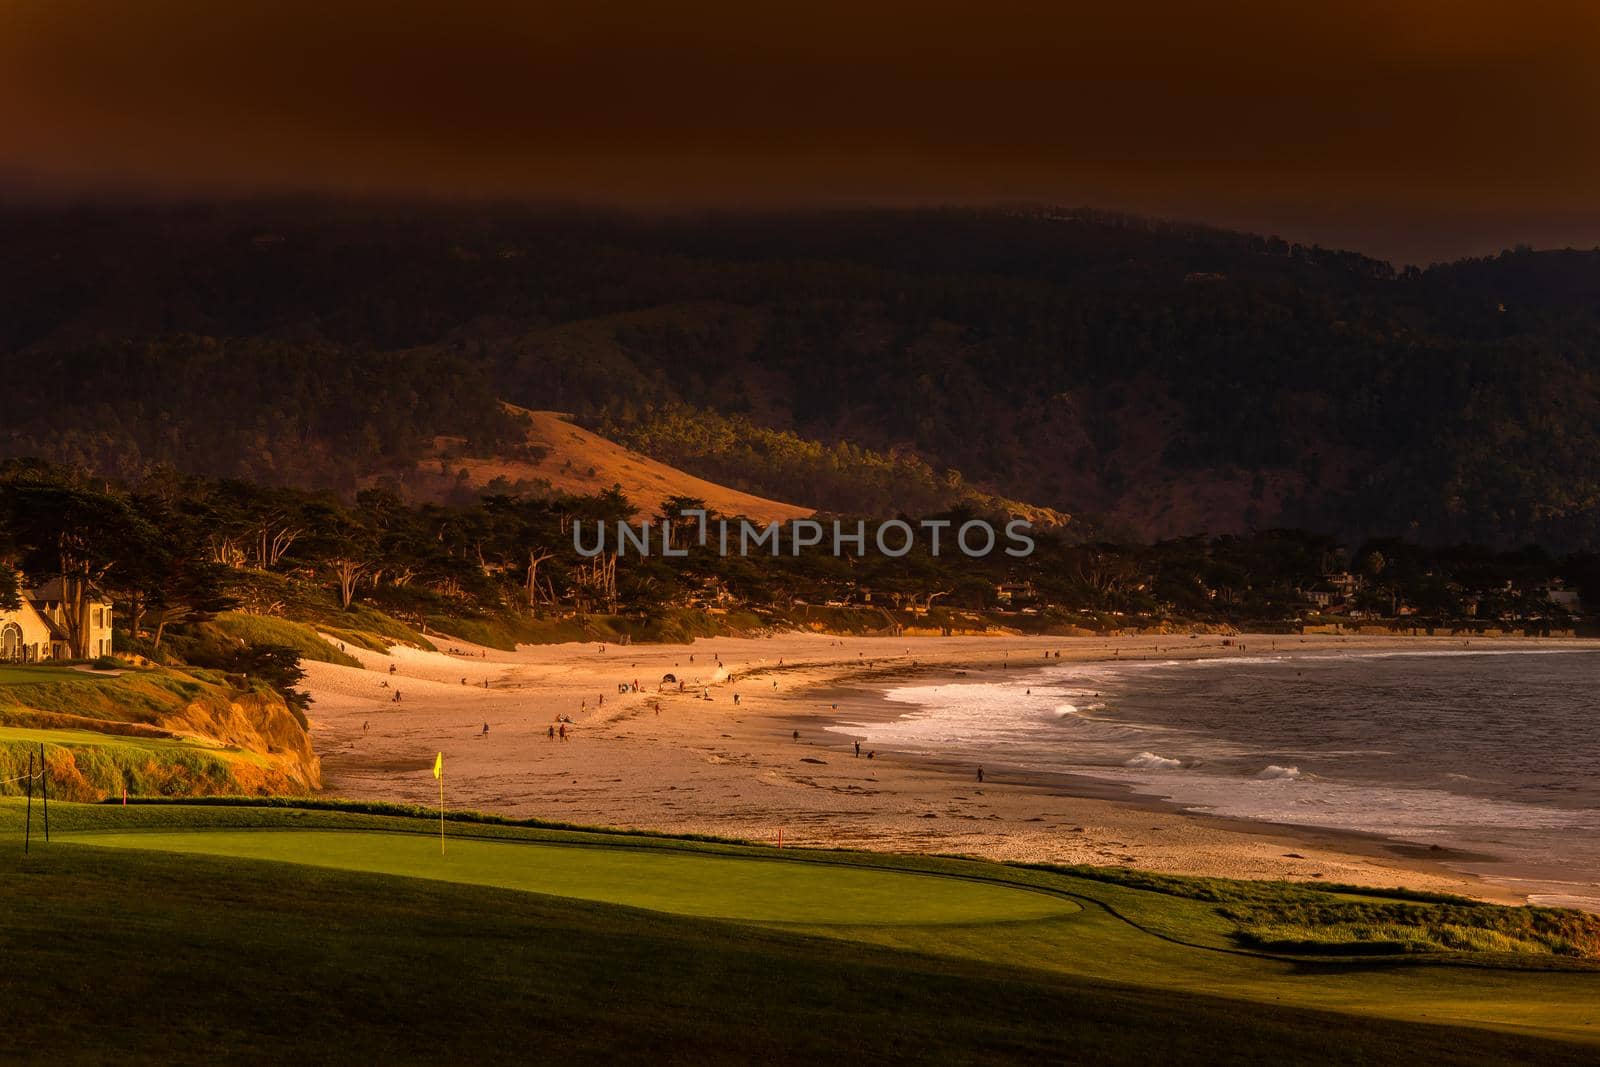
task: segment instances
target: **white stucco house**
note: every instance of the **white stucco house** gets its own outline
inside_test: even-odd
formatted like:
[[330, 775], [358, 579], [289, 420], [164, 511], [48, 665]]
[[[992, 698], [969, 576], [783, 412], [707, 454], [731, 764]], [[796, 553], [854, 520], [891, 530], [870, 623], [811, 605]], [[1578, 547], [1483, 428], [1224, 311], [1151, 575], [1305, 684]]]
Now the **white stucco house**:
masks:
[[[54, 581], [24, 594], [20, 606], [13, 610], [0, 609], [0, 662], [35, 662], [72, 658], [67, 609], [62, 597], [61, 582]], [[92, 597], [87, 606], [86, 658], [112, 654], [112, 604]]]

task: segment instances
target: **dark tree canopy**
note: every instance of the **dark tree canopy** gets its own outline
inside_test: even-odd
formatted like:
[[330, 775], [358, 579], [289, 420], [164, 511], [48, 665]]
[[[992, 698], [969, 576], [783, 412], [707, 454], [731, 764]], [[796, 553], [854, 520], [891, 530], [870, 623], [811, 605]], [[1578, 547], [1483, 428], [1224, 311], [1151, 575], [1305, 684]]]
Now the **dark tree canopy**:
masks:
[[35, 455], [136, 480], [163, 466], [275, 484], [357, 489], [416, 464], [441, 434], [476, 455], [517, 448], [519, 428], [498, 401], [573, 412], [650, 453], [742, 488], [839, 510], [925, 510], [951, 505], [954, 484], [1104, 520], [1106, 531], [1162, 536], [1295, 525], [1365, 536], [1597, 549], [1600, 530], [1600, 252], [1521, 252], [1402, 273], [1366, 257], [1245, 234], [1082, 211], [850, 211], [788, 215], [649, 218], [597, 212], [293, 202], [193, 206], [0, 209], [0, 375], [5, 382], [0, 455]]

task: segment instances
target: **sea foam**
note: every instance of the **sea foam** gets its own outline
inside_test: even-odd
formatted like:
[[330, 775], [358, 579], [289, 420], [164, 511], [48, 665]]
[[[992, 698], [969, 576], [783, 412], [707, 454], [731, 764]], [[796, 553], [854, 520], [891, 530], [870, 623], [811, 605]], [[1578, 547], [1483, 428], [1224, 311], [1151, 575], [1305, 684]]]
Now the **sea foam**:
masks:
[[1183, 765], [1181, 760], [1164, 757], [1148, 751], [1144, 751], [1126, 761], [1124, 765], [1131, 768], [1137, 768], [1163, 770], [1181, 769]]

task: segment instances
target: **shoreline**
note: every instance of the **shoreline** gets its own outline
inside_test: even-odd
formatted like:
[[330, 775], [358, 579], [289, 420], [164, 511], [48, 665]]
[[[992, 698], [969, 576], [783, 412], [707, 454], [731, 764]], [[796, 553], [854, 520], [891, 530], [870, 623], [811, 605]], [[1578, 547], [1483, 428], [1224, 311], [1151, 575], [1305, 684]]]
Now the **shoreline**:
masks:
[[[431, 766], [435, 751], [445, 753], [449, 806], [623, 828], [695, 833], [806, 846], [965, 854], [1000, 860], [1135, 867], [1168, 874], [1323, 881], [1448, 892], [1502, 902], [1523, 902], [1526, 894], [1494, 877], [1454, 866], [1493, 859], [1365, 833], [1200, 814], [1124, 785], [1077, 774], [996, 770], [980, 785], [966, 762], [884, 750], [876, 759], [854, 758], [848, 734], [827, 729], [842, 718], [898, 717], [886, 690], [909, 678], [990, 676], [1040, 666], [1109, 660], [1226, 658], [1252, 652], [1411, 651], [1464, 647], [1461, 638], [1266, 635], [1099, 637], [846, 637], [793, 633], [762, 638], [700, 639], [692, 645], [522, 646], [514, 654], [442, 638], [464, 656], [397, 646], [387, 655], [351, 648], [363, 669], [307, 662], [313, 732], [329, 794], [436, 804]], [[1600, 648], [1600, 641], [1491, 637], [1470, 642], [1496, 649]], [[548, 738], [557, 716], [570, 717], [568, 742]], [[620, 694], [618, 684], [636, 679], [641, 692]]]
[[[1173, 815], [1207, 824], [1225, 832], [1254, 834], [1286, 842], [1310, 839], [1329, 849], [1354, 852], [1364, 856], [1394, 858], [1422, 864], [1430, 871], [1473, 876], [1447, 864], [1497, 862], [1496, 856], [1448, 846], [1426, 845], [1372, 832], [1210, 813], [1196, 810], [1170, 798], [1139, 791], [1134, 785], [1075, 771], [1042, 771], [996, 763], [997, 770], [986, 769], [985, 784], [1018, 788], [1086, 800], [1104, 801], [1160, 815]], [[964, 776], [968, 763], [912, 750], [885, 749], [885, 754], [934, 773]], [[891, 707], [880, 690], [881, 722], [897, 718], [907, 713]], [[1502, 902], [1522, 902], [1522, 897], [1495, 885], [1492, 897]], [[826, 717], [815, 715], [800, 720], [819, 728], [833, 725]], [[856, 707], [856, 715], [871, 704], [864, 702]], [[966, 671], [946, 677], [970, 677]]]

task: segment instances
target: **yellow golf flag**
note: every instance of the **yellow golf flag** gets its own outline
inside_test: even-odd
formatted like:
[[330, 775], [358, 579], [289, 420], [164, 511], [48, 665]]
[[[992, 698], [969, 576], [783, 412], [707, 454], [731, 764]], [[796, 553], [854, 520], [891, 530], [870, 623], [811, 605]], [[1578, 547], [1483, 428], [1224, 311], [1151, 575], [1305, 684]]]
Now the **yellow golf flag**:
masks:
[[434, 777], [439, 781], [440, 807], [440, 835], [441, 855], [443, 855], [445, 846], [445, 814], [442, 775], [442, 751], [436, 755], [436, 759], [433, 769]]

